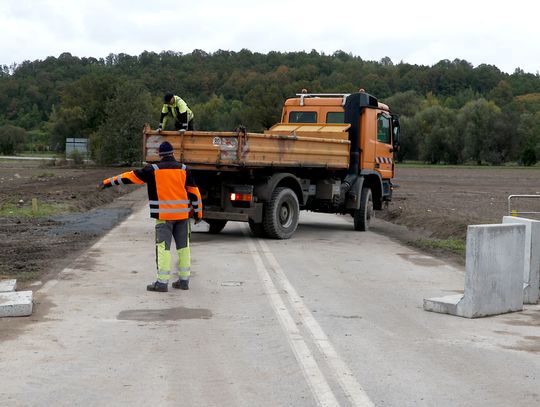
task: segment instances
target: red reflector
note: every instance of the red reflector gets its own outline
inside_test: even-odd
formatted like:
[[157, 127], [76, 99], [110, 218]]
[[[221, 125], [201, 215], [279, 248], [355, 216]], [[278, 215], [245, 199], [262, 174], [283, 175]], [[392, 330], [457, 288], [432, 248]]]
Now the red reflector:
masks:
[[252, 196], [251, 194], [247, 194], [231, 193], [230, 196], [230, 200], [233, 201], [245, 201], [249, 202], [252, 200]]

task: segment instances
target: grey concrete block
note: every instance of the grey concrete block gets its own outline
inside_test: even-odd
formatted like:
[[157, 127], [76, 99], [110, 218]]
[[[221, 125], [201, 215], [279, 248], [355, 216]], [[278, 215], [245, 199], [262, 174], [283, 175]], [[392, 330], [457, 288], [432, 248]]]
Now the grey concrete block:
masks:
[[523, 310], [523, 282], [524, 252], [526, 229], [526, 225], [513, 223], [497, 225], [472, 225], [468, 227], [467, 236], [465, 284], [464, 294], [424, 300], [424, 310], [472, 318], [494, 315], [515, 311]]
[[524, 298], [524, 304], [536, 304], [540, 296], [540, 291], [539, 287], [540, 283], [540, 221], [531, 219], [509, 216], [503, 216], [503, 224], [514, 223], [525, 224], [526, 228], [526, 234], [524, 252], [523, 292]]
[[33, 295], [32, 291], [23, 291], [19, 292], [10, 292], [0, 293], [0, 317], [9, 317], [28, 316], [32, 314], [33, 304]]
[[11, 292], [16, 290], [16, 279], [10, 279], [8, 280], [0, 280], [0, 293], [3, 292]]
[[424, 299], [424, 306], [423, 304], [425, 310], [440, 313], [455, 315], [457, 315], [457, 306], [463, 297], [463, 294], [458, 294], [456, 295], [451, 295], [443, 297], [432, 298], [428, 299]]

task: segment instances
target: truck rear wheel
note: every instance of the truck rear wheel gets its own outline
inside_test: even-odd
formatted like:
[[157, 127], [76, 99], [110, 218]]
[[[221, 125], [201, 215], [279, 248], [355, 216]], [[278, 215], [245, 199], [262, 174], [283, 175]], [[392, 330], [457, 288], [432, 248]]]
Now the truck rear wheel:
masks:
[[211, 219], [207, 219], [209, 220], [205, 220], [209, 225], [209, 233], [214, 234], [220, 233], [223, 230], [227, 223], [227, 220]]
[[248, 222], [252, 233], [255, 237], [262, 237], [266, 236], [266, 232], [265, 232], [263, 223], [255, 223], [251, 218]]
[[263, 223], [265, 231], [268, 237], [279, 239], [289, 239], [295, 231], [298, 225], [299, 215], [299, 203], [296, 194], [290, 188], [280, 187], [274, 190], [270, 200], [266, 206], [264, 219]]
[[372, 193], [370, 188], [364, 187], [366, 188], [362, 188], [360, 206], [360, 208], [355, 211], [354, 216], [354, 229], [357, 231], [365, 231], [369, 230], [370, 222], [374, 215], [374, 209], [373, 204]]

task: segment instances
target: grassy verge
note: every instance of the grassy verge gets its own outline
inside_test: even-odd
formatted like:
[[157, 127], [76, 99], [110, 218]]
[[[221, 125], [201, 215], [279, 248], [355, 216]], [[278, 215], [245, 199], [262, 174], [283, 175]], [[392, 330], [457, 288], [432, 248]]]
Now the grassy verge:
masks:
[[27, 204], [21, 205], [10, 203], [5, 203], [0, 206], [0, 217], [13, 217], [34, 218], [51, 216], [73, 211], [76, 209], [72, 206], [67, 204], [56, 204], [40, 203], [38, 202], [36, 206], [28, 205]]
[[10, 273], [0, 273], [0, 280], [5, 279], [17, 279], [17, 289], [19, 290], [21, 289], [20, 285], [22, 284], [29, 283], [39, 280], [43, 273], [38, 271], [31, 271], [25, 270], [20, 272]]
[[447, 239], [418, 239], [410, 243], [414, 245], [414, 246], [429, 252], [433, 252], [444, 253], [459, 257], [464, 260], [466, 251], [466, 242], [464, 239], [460, 239], [451, 237]]

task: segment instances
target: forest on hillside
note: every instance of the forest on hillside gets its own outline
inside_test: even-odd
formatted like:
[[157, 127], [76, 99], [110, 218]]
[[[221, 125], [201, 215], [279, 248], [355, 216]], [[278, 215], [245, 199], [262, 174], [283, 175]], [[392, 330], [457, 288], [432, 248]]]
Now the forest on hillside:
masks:
[[169, 51], [159, 53], [145, 52], [137, 56], [113, 53], [106, 58], [78, 58], [66, 52], [57, 57], [0, 67], [0, 154], [11, 154], [26, 150], [38, 151], [45, 150], [63, 151], [67, 137], [89, 138], [93, 158], [99, 163], [136, 162], [141, 158], [141, 129], [145, 121], [157, 126], [163, 94], [170, 90], [187, 101], [195, 116], [195, 128], [199, 130], [232, 130], [242, 123], [250, 131], [262, 131], [279, 121], [283, 101], [305, 88], [312, 93], [351, 93], [363, 88], [400, 115], [402, 123], [402, 144], [398, 159], [450, 164], [470, 163], [499, 165], [510, 161], [533, 166], [540, 158], [540, 75], [517, 69], [510, 75], [491, 65], [474, 66], [465, 60], [443, 60], [432, 66], [395, 63], [387, 57], [379, 61], [369, 61], [342, 51], [327, 55], [316, 51], [255, 53], [245, 49], [238, 52], [220, 50], [213, 53], [196, 50], [188, 54]]

